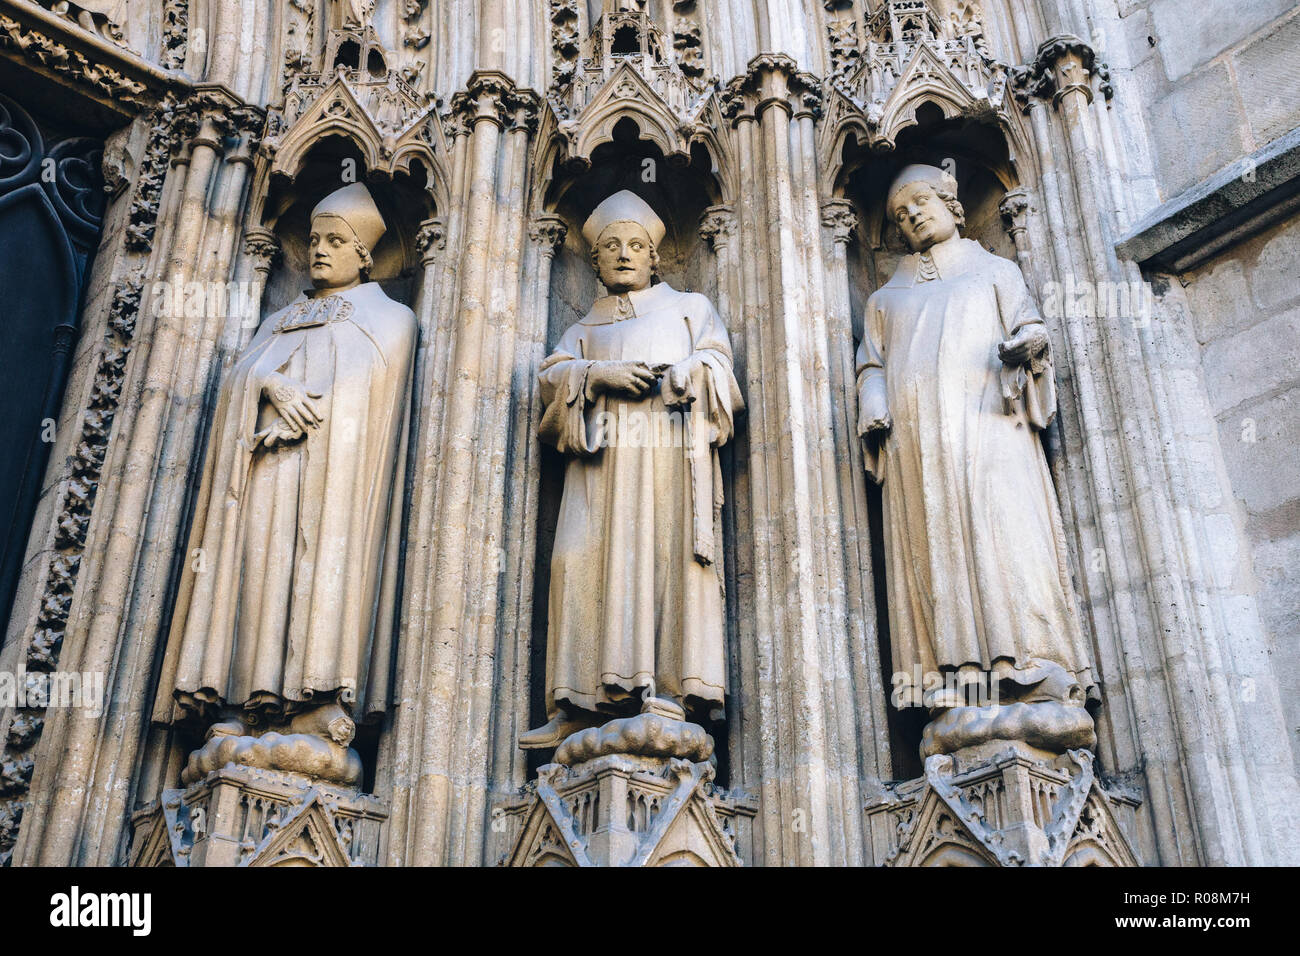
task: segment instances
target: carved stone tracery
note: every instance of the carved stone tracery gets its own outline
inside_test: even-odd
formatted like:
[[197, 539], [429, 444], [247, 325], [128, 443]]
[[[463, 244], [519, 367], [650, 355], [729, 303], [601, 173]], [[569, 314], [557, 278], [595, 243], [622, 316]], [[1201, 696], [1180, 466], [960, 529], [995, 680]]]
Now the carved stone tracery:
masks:
[[334, 131], [347, 137], [361, 149], [367, 170], [391, 175], [400, 169], [410, 173], [412, 161], [420, 160], [431, 174], [438, 166], [436, 155], [443, 152], [442, 133], [437, 114], [439, 99], [431, 92], [418, 90], [395, 64], [395, 58], [383, 47], [372, 27], [331, 30], [320, 62], [310, 69], [304, 65], [308, 55], [296, 46], [286, 71], [282, 104], [269, 112], [263, 149], [272, 159], [272, 172], [295, 177], [307, 152], [323, 137]]
[[1005, 103], [1009, 68], [992, 57], [985, 42], [978, 6], [968, 3], [946, 20], [937, 16], [929, 0], [888, 0], [862, 21], [865, 40], [857, 46], [857, 21], [830, 20], [832, 64], [829, 143], [846, 122], [860, 122], [865, 143], [882, 149], [891, 147], [900, 131], [916, 122], [916, 110], [925, 101], [937, 105], [947, 117], [964, 117], [996, 122], [1009, 130], [1013, 139], [1023, 138]]
[[702, 125], [709, 96], [716, 87], [716, 78], [705, 77], [702, 36], [693, 1], [675, 4], [674, 33], [670, 35], [638, 3], [609, 6], [580, 40], [577, 4], [571, 0], [551, 0], [552, 81], [546, 98], [554, 127], [570, 160], [581, 164], [589, 162], [592, 148], [612, 138], [612, 127], [626, 115], [635, 118], [643, 136], [656, 142], [666, 156], [685, 158]]

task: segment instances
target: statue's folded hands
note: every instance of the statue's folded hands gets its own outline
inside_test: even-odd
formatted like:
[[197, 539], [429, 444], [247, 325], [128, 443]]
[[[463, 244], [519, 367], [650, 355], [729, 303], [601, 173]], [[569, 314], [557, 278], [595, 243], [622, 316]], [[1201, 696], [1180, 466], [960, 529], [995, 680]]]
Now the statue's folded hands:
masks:
[[641, 361], [594, 361], [588, 371], [587, 378], [587, 395], [592, 400], [600, 394], [625, 394], [637, 398], [642, 397], [650, 391], [657, 377], [647, 364]]
[[318, 428], [324, 421], [324, 416], [315, 401], [323, 397], [323, 393], [310, 391], [294, 380], [280, 373], [271, 373], [263, 385], [263, 394], [273, 405], [283, 421], [301, 433], [305, 433], [308, 428]]

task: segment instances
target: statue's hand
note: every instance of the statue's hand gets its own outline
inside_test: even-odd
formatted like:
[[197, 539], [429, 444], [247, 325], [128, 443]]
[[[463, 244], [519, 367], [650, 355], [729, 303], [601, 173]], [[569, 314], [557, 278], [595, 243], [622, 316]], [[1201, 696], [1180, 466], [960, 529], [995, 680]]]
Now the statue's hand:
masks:
[[690, 357], [668, 367], [663, 374], [661, 387], [665, 404], [670, 407], [689, 407], [696, 399], [693, 381], [693, 374], [696, 364]]
[[859, 434], [864, 435], [877, 434], [881, 437], [892, 429], [892, 419], [882, 390], [867, 388], [861, 398], [862, 403], [859, 421]]
[[1038, 323], [1031, 323], [1023, 327], [1011, 338], [998, 345], [998, 355], [1002, 362], [1009, 366], [1017, 366], [1025, 364], [1042, 353], [1048, 348], [1050, 340], [1044, 327]]
[[892, 418], [886, 411], [866, 419], [863, 423], [862, 431], [866, 434], [887, 433], [892, 429]]
[[279, 373], [273, 373], [263, 385], [263, 393], [272, 404], [286, 424], [302, 433], [306, 433], [309, 428], [316, 428], [325, 421], [323, 414], [313, 399], [320, 399], [323, 394], [309, 391], [299, 383]]
[[601, 393], [625, 394], [635, 398], [644, 397], [650, 390], [658, 377], [644, 361], [597, 361], [592, 364], [587, 377], [587, 392], [593, 397]]
[[255, 436], [266, 448], [270, 449], [282, 445], [290, 444], [303, 437], [303, 432], [287, 422], [282, 418], [277, 416], [269, 427]]

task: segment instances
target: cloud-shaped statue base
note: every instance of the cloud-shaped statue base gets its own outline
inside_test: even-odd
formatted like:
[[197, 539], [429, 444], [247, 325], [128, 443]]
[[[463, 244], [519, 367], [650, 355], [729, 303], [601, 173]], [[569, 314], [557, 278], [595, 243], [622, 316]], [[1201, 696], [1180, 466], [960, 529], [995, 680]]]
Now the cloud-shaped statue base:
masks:
[[210, 772], [231, 764], [301, 774], [314, 779], [353, 787], [360, 784], [362, 777], [362, 761], [355, 750], [315, 734], [295, 733], [283, 734], [272, 731], [259, 736], [214, 735], [199, 749], [191, 753], [181, 781], [187, 786], [202, 779]]
[[957, 707], [944, 711], [925, 727], [921, 747], [922, 760], [934, 754], [947, 754], [994, 741], [1018, 741], [1053, 754], [1060, 754], [1073, 749], [1093, 749], [1097, 743], [1093, 719], [1082, 704], [1047, 700], [983, 706]]
[[558, 746], [554, 759], [556, 763], [571, 766], [608, 755], [615, 754], [664, 759], [675, 758], [698, 762], [708, 761], [714, 752], [714, 739], [698, 724], [686, 721], [681, 706], [661, 698], [649, 698], [640, 713], [631, 717], [616, 719], [598, 727], [589, 728], [570, 735]]

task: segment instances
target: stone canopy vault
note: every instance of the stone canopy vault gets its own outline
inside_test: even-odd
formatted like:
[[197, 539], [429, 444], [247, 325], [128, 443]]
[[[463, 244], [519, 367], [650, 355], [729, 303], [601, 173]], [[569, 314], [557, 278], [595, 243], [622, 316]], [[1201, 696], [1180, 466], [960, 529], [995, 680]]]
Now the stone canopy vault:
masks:
[[[495, 0], [125, 0], [79, 4], [0, 0], [0, 271], [26, 317], [6, 366], [14, 448], [0, 656], [0, 864], [176, 866], [1240, 865], [1300, 862], [1293, 722], [1300, 661], [1287, 649], [1293, 502], [1260, 476], [1297, 423], [1283, 369], [1240, 344], [1254, 310], [1293, 307], [1268, 270], [1286, 273], [1297, 117], [1270, 100], [1250, 141], [1204, 170], [1168, 144], [1187, 76], [1218, 71], [1215, 59], [1154, 73], [1150, 56], [1174, 57], [1103, 0], [555, 0], [526, 4]], [[914, 367], [893, 332], [941, 313], [955, 322]], [[992, 397], [961, 423], [923, 419], [928, 388], [942, 409], [978, 380]], [[1222, 42], [1232, 58], [1300, 21], [1289, 13]], [[616, 412], [659, 415], [676, 442], [634, 439]], [[989, 340], [966, 336], [973, 366], [952, 365], [953, 342], [987, 319]]]

